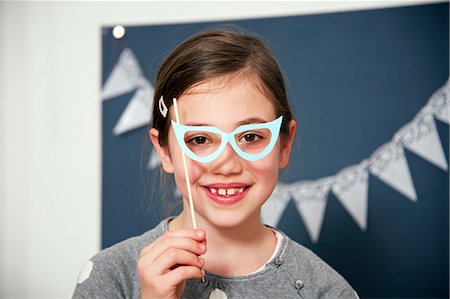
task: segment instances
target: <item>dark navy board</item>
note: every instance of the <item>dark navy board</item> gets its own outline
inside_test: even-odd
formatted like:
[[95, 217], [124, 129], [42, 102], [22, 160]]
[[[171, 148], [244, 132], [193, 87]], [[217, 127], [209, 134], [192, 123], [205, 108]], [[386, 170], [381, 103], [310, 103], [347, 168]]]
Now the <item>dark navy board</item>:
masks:
[[[299, 125], [299, 132], [286, 181], [291, 182], [316, 179], [335, 174], [342, 169], [369, 157], [378, 148], [389, 140], [405, 124], [409, 122], [427, 102], [430, 96], [447, 81], [449, 60], [448, 3], [353, 12], [246, 20], [227, 22], [260, 34], [269, 42], [287, 76], [290, 96]], [[353, 286], [362, 297], [395, 298], [443, 298], [449, 296], [449, 206], [448, 173], [406, 150], [406, 156], [419, 200], [414, 203], [372, 175], [369, 176], [368, 220], [367, 230], [362, 232], [334, 195], [330, 192], [319, 242], [312, 244], [301, 218], [291, 201], [278, 226], [295, 240], [310, 248], [341, 273]], [[158, 205], [148, 208], [147, 193], [143, 196], [141, 192], [141, 150], [145, 132], [144, 127], [115, 137], [111, 131], [133, 94], [129, 93], [103, 103], [102, 228], [102, 248], [107, 247], [131, 236], [138, 235], [151, 228], [165, 217]], [[125, 38], [117, 40], [112, 37], [111, 28], [103, 28], [103, 83], [108, 77], [122, 50], [127, 47], [132, 49], [150, 82], [154, 84], [157, 68], [169, 51], [190, 35], [215, 23], [197, 23], [172, 25], [127, 27]], [[436, 121], [438, 132], [448, 160], [448, 124]], [[153, 196], [159, 198], [158, 183], [159, 172], [154, 171], [152, 180]]]

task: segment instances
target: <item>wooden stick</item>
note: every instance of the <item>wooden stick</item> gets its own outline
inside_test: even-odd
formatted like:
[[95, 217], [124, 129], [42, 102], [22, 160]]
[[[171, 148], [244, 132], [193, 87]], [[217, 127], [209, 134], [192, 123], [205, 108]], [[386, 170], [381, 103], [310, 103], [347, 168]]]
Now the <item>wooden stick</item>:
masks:
[[[194, 230], [195, 229], [197, 228], [195, 213], [192, 196], [190, 180], [188, 171], [187, 167], [186, 158], [184, 153], [182, 150], [182, 158], [184, 169], [188, 193], [189, 203], [191, 213], [191, 217]], [[176, 98], [173, 98], [173, 102], [175, 113], [176, 121], [178, 124], [182, 124], [180, 122]], [[203, 276], [201, 280], [204, 284], [205, 283], [205, 279]]]
[[[190, 180], [185, 156], [184, 152], [182, 150], [182, 158], [184, 169], [185, 175], [188, 194], [190, 210], [191, 212], [191, 216], [193, 227], [195, 230], [197, 227], [195, 213], [192, 197]], [[178, 110], [177, 106], [177, 102], [176, 98], [173, 98], [173, 102], [175, 113], [176, 121], [178, 124], [182, 124], [180, 122]]]

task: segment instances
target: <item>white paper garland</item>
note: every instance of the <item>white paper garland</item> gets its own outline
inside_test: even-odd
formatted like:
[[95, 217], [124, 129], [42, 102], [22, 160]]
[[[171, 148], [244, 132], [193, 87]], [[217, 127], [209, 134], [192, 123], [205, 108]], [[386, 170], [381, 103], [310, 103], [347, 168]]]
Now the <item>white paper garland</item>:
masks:
[[[328, 192], [332, 191], [361, 229], [365, 230], [367, 226], [368, 176], [369, 172], [411, 200], [416, 201], [417, 197], [409, 168], [405, 156], [404, 148], [408, 150], [440, 168], [448, 172], [448, 165], [439, 138], [434, 118], [450, 125], [450, 113], [449, 96], [450, 84], [448, 80], [445, 85], [436, 91], [412, 121], [404, 126], [393, 136], [392, 140], [378, 148], [370, 157], [356, 165], [352, 165], [340, 171], [334, 176], [319, 179], [315, 181], [299, 181], [288, 185], [280, 183], [275, 189], [270, 199], [263, 207], [261, 214], [263, 221], [272, 226], [277, 226], [290, 200], [293, 199], [313, 242], [318, 242], [326, 207]], [[133, 90], [136, 92], [114, 128], [114, 133], [118, 135], [137, 128], [147, 125], [150, 116], [154, 91], [152, 86], [144, 77], [137, 59], [131, 49], [125, 48], [121, 54], [117, 63], [102, 88], [102, 99], [107, 100]], [[148, 167], [153, 170], [158, 164], [158, 158], [153, 151]]]
[[[368, 176], [369, 172], [413, 202], [417, 201], [417, 196], [407, 161], [405, 157], [405, 148], [438, 167], [448, 172], [448, 164], [438, 134], [434, 118], [444, 122], [450, 124], [449, 94], [450, 86], [450, 80], [445, 85], [436, 91], [412, 121], [404, 126], [393, 136], [392, 140], [378, 148], [370, 157], [356, 165], [350, 166], [340, 171], [334, 176], [312, 182], [298, 181], [286, 186], [290, 191], [291, 197], [295, 200], [298, 211], [304, 222], [312, 241], [317, 242], [320, 237], [320, 232], [326, 206], [327, 197], [322, 196], [329, 187], [362, 230], [367, 229], [368, 199]], [[270, 204], [264, 204], [262, 214], [264, 219], [271, 216]], [[309, 208], [314, 201], [318, 202], [315, 208]], [[283, 202], [289, 202], [284, 197]]]

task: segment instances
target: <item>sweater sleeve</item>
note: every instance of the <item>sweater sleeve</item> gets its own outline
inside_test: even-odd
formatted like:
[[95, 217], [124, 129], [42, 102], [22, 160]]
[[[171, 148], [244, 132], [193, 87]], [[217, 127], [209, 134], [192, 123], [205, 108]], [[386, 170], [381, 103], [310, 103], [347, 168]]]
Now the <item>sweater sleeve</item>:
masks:
[[73, 294], [73, 299], [90, 298], [103, 298], [107, 299], [124, 298], [140, 298], [140, 283], [136, 266], [140, 252], [143, 248], [152, 242], [166, 231], [168, 222], [170, 218], [166, 218], [157, 227], [139, 236], [133, 237], [118, 243], [108, 248], [102, 250], [92, 257], [82, 268], [79, 275], [78, 281]]
[[95, 256], [84, 264], [79, 275], [72, 299], [97, 298], [125, 298], [124, 293], [121, 286], [120, 275], [114, 263], [107, 263], [102, 259]]

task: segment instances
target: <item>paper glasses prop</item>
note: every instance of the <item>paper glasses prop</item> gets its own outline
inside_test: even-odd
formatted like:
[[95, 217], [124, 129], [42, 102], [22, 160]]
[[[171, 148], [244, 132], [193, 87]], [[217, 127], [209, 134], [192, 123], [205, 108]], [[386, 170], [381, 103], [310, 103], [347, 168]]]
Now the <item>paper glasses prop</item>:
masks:
[[237, 154], [244, 159], [250, 161], [255, 161], [261, 159], [271, 152], [277, 141], [283, 117], [281, 116], [273, 121], [264, 123], [248, 124], [240, 126], [232, 132], [226, 133], [215, 127], [211, 126], [192, 126], [182, 125], [176, 122], [172, 121], [172, 126], [179, 144], [185, 155], [194, 160], [203, 163], [208, 163], [218, 158], [223, 151], [228, 142]]

